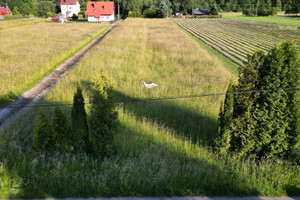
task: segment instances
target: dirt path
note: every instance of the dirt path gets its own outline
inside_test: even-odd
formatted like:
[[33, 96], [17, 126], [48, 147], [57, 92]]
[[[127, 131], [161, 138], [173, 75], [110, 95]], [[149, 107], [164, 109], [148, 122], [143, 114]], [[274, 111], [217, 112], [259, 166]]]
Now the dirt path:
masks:
[[58, 67], [57, 69], [47, 76], [43, 78], [41, 82], [31, 89], [26, 92], [16, 100], [16, 101], [4, 108], [0, 109], [0, 132], [4, 130], [7, 125], [13, 122], [16, 118], [30, 109], [30, 107], [38, 103], [42, 98], [46, 94], [51, 90], [51, 88], [55, 86], [58, 81], [59, 81], [71, 71], [84, 56], [88, 52], [92, 50], [102, 40], [117, 24], [114, 23], [102, 34], [81, 50]]

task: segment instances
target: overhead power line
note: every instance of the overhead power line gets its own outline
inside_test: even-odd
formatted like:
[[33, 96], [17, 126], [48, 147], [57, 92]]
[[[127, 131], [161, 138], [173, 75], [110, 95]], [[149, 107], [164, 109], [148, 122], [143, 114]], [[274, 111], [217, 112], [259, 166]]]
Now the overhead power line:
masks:
[[[106, 100], [94, 102], [93, 103], [93, 104], [112, 103], [129, 103], [136, 102], [157, 101], [168, 100], [181, 99], [198, 98], [212, 96], [218, 96], [234, 94], [235, 95], [244, 94], [261, 93], [265, 93], [276, 92], [282, 90], [286, 91], [295, 90], [300, 90], [300, 87], [291, 87], [289, 88], [266, 89], [264, 90], [242, 91], [225, 93], [212, 93], [195, 95], [179, 96], [160, 97], [152, 98], [143, 98], [139, 99], [133, 98], [124, 98], [118, 99]], [[29, 107], [43, 107], [62, 106], [71, 106], [74, 104], [70, 103], [64, 103], [66, 104], [57, 103], [55, 104], [53, 103], [49, 104], [40, 104], [34, 105], [14, 106], [8, 106], [5, 108], [12, 109], [22, 108]], [[92, 104], [91, 102], [86, 102], [85, 105], [89, 105]]]

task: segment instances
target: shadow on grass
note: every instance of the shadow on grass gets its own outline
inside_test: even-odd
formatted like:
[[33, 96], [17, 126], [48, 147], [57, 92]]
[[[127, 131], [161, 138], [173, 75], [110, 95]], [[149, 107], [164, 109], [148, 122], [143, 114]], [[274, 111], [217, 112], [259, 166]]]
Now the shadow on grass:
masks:
[[[110, 158], [102, 161], [84, 154], [52, 153], [36, 152], [32, 148], [33, 123], [26, 130], [22, 129], [26, 124], [20, 120], [18, 127], [11, 127], [0, 140], [0, 162], [13, 179], [19, 180], [19, 184], [10, 188], [12, 192], [4, 198], [34, 198], [57, 197], [63, 198], [68, 197], [95, 197], [100, 196], [105, 197], [128, 196], [172, 196], [205, 195], [213, 196], [228, 195], [258, 195], [257, 191], [250, 186], [248, 182], [233, 171], [205, 156], [196, 158], [188, 155], [186, 148], [178, 148], [170, 141], [161, 140], [159, 135], [146, 131], [142, 121], [136, 127], [128, 119], [127, 123], [123, 123], [120, 132], [115, 136], [115, 140], [117, 153]], [[37, 110], [35, 110], [25, 116], [28, 120], [34, 122]], [[10, 179], [8, 183], [12, 183], [15, 181]], [[156, 127], [150, 128], [155, 132]]]
[[[156, 196], [182, 196], [203, 195], [216, 196], [259, 195], [262, 191], [256, 189], [259, 183], [253, 184], [251, 180], [251, 175], [244, 175], [230, 164], [231, 160], [225, 161], [214, 154], [203, 151], [203, 156], [195, 156], [186, 148], [180, 144], [176, 146], [172, 140], [165, 139], [166, 133], [158, 130], [160, 125], [191, 138], [195, 141], [200, 140], [211, 144], [216, 128], [216, 121], [206, 116], [185, 109], [171, 102], [139, 102], [123, 104], [123, 109], [129, 114], [121, 117], [122, 127], [115, 137], [116, 149], [117, 153], [110, 158], [103, 161], [85, 154], [61, 153], [47, 153], [34, 151], [32, 146], [33, 128], [38, 109], [33, 109], [27, 114], [16, 121], [0, 138], [0, 164], [10, 178], [6, 184], [8, 192], [6, 196], [0, 198], [14, 198], [77, 197]], [[296, 195], [299, 191], [292, 184], [286, 189]], [[52, 107], [45, 107], [44, 110], [50, 120]], [[116, 98], [131, 98], [118, 91]], [[82, 82], [83, 88], [88, 88], [92, 85], [88, 82]], [[70, 107], [65, 107], [64, 112], [70, 114]], [[42, 102], [58, 105], [60, 102]], [[0, 184], [3, 176], [0, 166]], [[134, 116], [133, 122], [127, 116]], [[154, 126], [149, 128], [149, 124]], [[155, 126], [156, 122], [159, 126]]]
[[133, 113], [140, 119], [144, 118], [157, 122], [158, 124], [173, 130], [179, 135], [191, 139], [193, 143], [199, 143], [205, 145], [213, 146], [215, 137], [217, 132], [217, 119], [214, 119], [206, 115], [206, 111], [196, 110], [189, 110], [185, 108], [181, 105], [176, 104], [175, 100], [155, 101], [143, 101], [139, 102], [134, 100], [140, 100], [129, 97], [118, 91], [116, 91], [117, 98], [126, 99], [131, 99], [136, 102], [129, 102], [123, 103], [123, 108]]

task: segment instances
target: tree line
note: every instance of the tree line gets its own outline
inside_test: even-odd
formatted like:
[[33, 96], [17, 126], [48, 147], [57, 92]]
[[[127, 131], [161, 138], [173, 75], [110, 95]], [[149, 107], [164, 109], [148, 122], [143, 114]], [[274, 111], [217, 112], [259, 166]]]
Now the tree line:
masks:
[[[300, 12], [300, 0], [119, 0], [121, 14], [122, 16], [145, 17], [164, 17], [169, 14], [180, 12], [184, 14], [191, 14], [193, 9], [197, 8], [211, 10], [214, 4], [219, 11], [224, 11], [228, 12], [231, 11], [236, 12], [243, 11], [247, 15], [268, 15], [277, 10], [282, 10], [287, 12], [285, 13], [291, 13], [296, 14]], [[60, 12], [60, 0], [0, 0], [0, 6], [7, 6], [12, 10], [14, 14], [29, 15], [44, 17], [50, 16]], [[81, 7], [83, 17], [86, 10], [87, 0], [79, 0]], [[119, 1], [114, 0], [116, 6]], [[116, 10], [117, 12], [117, 5]]]

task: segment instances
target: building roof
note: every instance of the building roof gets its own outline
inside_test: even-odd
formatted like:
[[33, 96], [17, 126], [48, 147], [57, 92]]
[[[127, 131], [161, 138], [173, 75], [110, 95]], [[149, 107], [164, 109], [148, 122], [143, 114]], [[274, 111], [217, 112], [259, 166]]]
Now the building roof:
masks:
[[10, 14], [10, 10], [4, 7], [0, 7], [0, 15], [9, 15]]
[[75, 4], [79, 1], [77, 0], [61, 0], [60, 6], [61, 5], [77, 5]]
[[208, 10], [202, 9], [193, 9], [192, 12], [192, 14], [197, 15], [209, 15], [209, 14]]
[[98, 18], [102, 15], [112, 15], [114, 12], [114, 2], [98, 2], [88, 1], [87, 4], [86, 17], [91, 16], [95, 16], [93, 17]]

